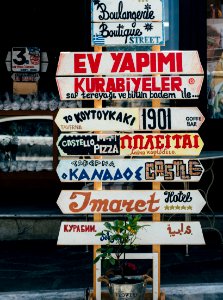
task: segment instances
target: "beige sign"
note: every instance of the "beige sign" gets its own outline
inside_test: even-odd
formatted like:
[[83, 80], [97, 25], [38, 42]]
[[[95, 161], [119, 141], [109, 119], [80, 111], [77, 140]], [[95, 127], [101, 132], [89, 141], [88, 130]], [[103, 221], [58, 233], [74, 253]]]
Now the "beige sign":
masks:
[[[134, 244], [143, 245], [151, 245], [155, 244], [166, 245], [204, 245], [205, 243], [201, 227], [200, 222], [139, 222], [139, 225], [145, 225], [138, 231], [136, 240]], [[102, 245], [107, 243], [110, 238], [109, 234], [105, 232], [103, 236], [96, 236], [97, 233], [106, 230], [102, 222], [80, 222], [62, 222], [61, 225], [57, 243], [59, 245]]]
[[199, 160], [195, 159], [114, 159], [116, 160], [108, 159], [103, 159], [99, 160], [95, 159], [61, 159], [57, 168], [57, 173], [61, 182], [75, 182], [79, 181], [86, 182], [95, 182], [99, 181], [108, 182], [133, 182], [174, 181], [199, 181], [204, 171], [204, 169]]
[[106, 214], [114, 213], [114, 214], [137, 213], [141, 214], [156, 213], [172, 214], [177, 213], [182, 214], [200, 213], [206, 202], [198, 190], [161, 190], [130, 190], [100, 191], [92, 190], [94, 191], [72, 190], [62, 190], [57, 201], [58, 206], [64, 214], [93, 214], [97, 213]]

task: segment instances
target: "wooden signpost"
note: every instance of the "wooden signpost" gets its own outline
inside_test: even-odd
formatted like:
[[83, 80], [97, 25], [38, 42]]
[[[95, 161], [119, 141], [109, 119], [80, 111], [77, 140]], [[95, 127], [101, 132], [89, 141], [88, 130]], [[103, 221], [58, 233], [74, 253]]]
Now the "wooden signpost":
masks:
[[97, 155], [132, 156], [152, 156], [156, 155], [165, 156], [198, 156], [202, 150], [203, 142], [200, 137], [199, 134], [193, 133], [155, 134], [143, 134], [137, 133], [139, 134], [61, 134], [58, 140], [57, 146], [61, 156], [78, 156]]
[[198, 130], [204, 121], [204, 117], [197, 107], [192, 107], [174, 108], [176, 107], [166, 108], [114, 108], [110, 107], [108, 108], [84, 108], [80, 109], [72, 108], [64, 108], [60, 109], [56, 117], [55, 121], [60, 130], [64, 132], [83, 131], [96, 131], [103, 128], [103, 131], [136, 131], [138, 130], [143, 131], [145, 130], [150, 131], [155, 130], [180, 131], [178, 130], [185, 131]]
[[57, 83], [61, 101], [62, 100], [89, 100], [100, 97], [103, 100], [143, 100], [158, 98], [166, 100], [187, 99], [198, 99], [203, 81], [203, 76], [162, 76], [156, 77], [152, 76], [136, 77], [81, 77], [57, 77]]
[[113, 160], [111, 159], [87, 159], [83, 160], [79, 159], [73, 160], [63, 159], [58, 163], [57, 172], [59, 179], [63, 182], [75, 182], [79, 181], [90, 182], [147, 182], [174, 181], [178, 182], [191, 181], [199, 181], [204, 171], [203, 167], [199, 160], [193, 159], [118, 159]]
[[113, 213], [118, 214], [136, 213], [143, 214], [159, 213], [170, 214], [176, 214], [178, 213], [183, 214], [200, 213], [205, 204], [206, 203], [201, 194], [198, 190], [142, 190], [125, 190], [106, 191], [63, 190], [60, 194], [57, 203], [63, 214], [93, 214], [98, 213], [109, 214]]
[[173, 74], [202, 75], [204, 72], [200, 62], [199, 56], [197, 51], [175, 51], [149, 52], [145, 51], [129, 52], [63, 52], [61, 51], [56, 76], [73, 76], [80, 75], [84, 76], [89, 75], [112, 75], [155, 74]]
[[[139, 226], [145, 226], [138, 231], [136, 238], [135, 243], [139, 245], [151, 245], [155, 244], [164, 245], [201, 245], [205, 244], [201, 227], [200, 222], [139, 222]], [[102, 222], [70, 222], [62, 222], [61, 225], [57, 243], [59, 245], [102, 245], [107, 243], [110, 237], [105, 231], [104, 236], [96, 236], [97, 233], [105, 230], [106, 228]]]
[[[95, 234], [105, 229], [102, 219], [102, 214], [113, 213], [117, 214], [134, 213], [152, 214], [152, 222], [144, 222], [136, 241], [139, 245], [152, 245], [152, 251], [158, 261], [153, 292], [153, 300], [166, 299], [160, 291], [160, 245], [190, 245], [205, 244], [200, 222], [161, 222], [160, 213], [199, 213], [205, 203], [199, 191], [179, 190], [160, 191], [160, 182], [198, 182], [205, 170], [198, 159], [164, 159], [160, 156], [198, 156], [203, 146], [203, 142], [198, 134], [189, 132], [199, 129], [204, 120], [203, 114], [195, 107], [175, 108], [160, 108], [160, 100], [198, 99], [203, 80], [203, 71], [197, 51], [160, 51], [160, 45], [164, 43], [163, 18], [163, 0], [130, 1], [124, 0], [91, 0], [91, 8], [92, 34], [91, 38], [94, 52], [61, 52], [56, 75], [61, 100], [94, 100], [94, 108], [70, 109], [60, 109], [55, 121], [60, 130], [68, 133], [60, 135], [57, 145], [62, 156], [76, 156], [95, 155], [94, 159], [62, 159], [56, 169], [61, 182], [94, 182], [94, 191], [62, 191], [57, 203], [64, 214], [93, 214], [93, 222], [62, 222], [58, 239], [58, 245], [93, 245], [93, 256], [96, 257], [96, 250], [110, 239], [106, 231], [102, 237]], [[152, 191], [102, 191], [102, 182], [152, 182]], [[144, 100], [152, 99], [152, 108], [102, 108], [102, 100]], [[102, 52], [102, 47], [107, 45], [152, 45], [152, 51], [118, 52]], [[90, 299], [101, 300], [101, 290], [96, 283], [100, 271], [94, 264], [93, 273], [93, 292]], [[152, 159], [101, 159], [104, 154], [124, 156], [152, 156]], [[128, 131], [152, 131], [152, 133], [127, 134]], [[186, 131], [186, 133], [163, 133], [159, 131]], [[110, 132], [103, 135], [101, 130]], [[78, 134], [79, 131], [85, 131], [85, 134]], [[114, 133], [120, 131], [126, 133]]]

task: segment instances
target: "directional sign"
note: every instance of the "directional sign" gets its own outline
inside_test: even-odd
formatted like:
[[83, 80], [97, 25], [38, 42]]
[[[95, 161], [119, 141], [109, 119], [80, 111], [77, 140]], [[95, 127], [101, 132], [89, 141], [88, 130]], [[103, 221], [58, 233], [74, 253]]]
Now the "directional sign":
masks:
[[68, 77], [70, 78], [62, 77], [57, 77], [57, 83], [61, 101], [62, 100], [89, 100], [101, 98], [103, 100], [145, 100], [158, 98], [166, 100], [187, 99], [197, 99], [199, 96], [203, 80], [203, 76], [145, 76], [143, 77]]
[[163, 22], [123, 22], [119, 23], [111, 22], [104, 22], [100, 23], [92, 23], [91, 30], [91, 46], [127, 46], [132, 45], [137, 46], [144, 45], [165, 45], [164, 30], [164, 26]]
[[65, 109], [60, 109], [56, 117], [55, 121], [57, 125], [61, 131], [82, 131], [88, 130], [92, 131], [96, 130], [100, 128], [106, 131], [114, 130], [120, 131], [118, 130], [128, 131], [137, 130], [139, 122], [139, 116], [137, 108], [130, 109], [126, 108], [117, 108], [95, 109]]
[[177, 108], [173, 108], [109, 108], [95, 109], [85, 108], [79, 109], [73, 108], [69, 108], [60, 109], [56, 117], [55, 121], [60, 130], [68, 132], [71, 131], [132, 131], [143, 130], [150, 131], [154, 130], [183, 131], [187, 131], [198, 130], [204, 121], [204, 117], [197, 107], [185, 107]]
[[137, 0], [131, 0], [131, 2], [128, 0], [102, 0], [98, 1], [92, 0], [91, 3], [91, 22], [111, 22], [130, 21], [134, 22], [145, 21], [163, 21], [163, 0], [155, 0], [143, 1], [141, 2]]
[[[40, 66], [41, 64], [40, 70], [41, 68], [41, 72], [45, 72], [47, 71], [48, 63], [48, 57], [46, 52], [41, 52], [40, 55], [41, 61]], [[7, 71], [10, 72], [12, 71], [12, 52], [10, 51], [8, 51], [5, 62], [6, 63]], [[27, 48], [25, 47], [18, 47], [21, 48]], [[24, 72], [24, 70], [21, 71]], [[17, 73], [17, 70], [16, 71]]]
[[60, 54], [56, 76], [91, 75], [100, 75], [143, 74], [204, 74], [200, 61], [199, 56], [197, 51], [182, 51], [142, 52], [129, 52], [61, 52]]
[[140, 190], [126, 190], [104, 191], [62, 190], [57, 201], [58, 206], [64, 214], [89, 214], [102, 213], [108, 214], [113, 213], [117, 214], [134, 213], [146, 214], [151, 213], [161, 213], [168, 214], [181, 213], [183, 214], [200, 213], [206, 202], [198, 190]]
[[193, 159], [119, 159], [114, 160], [110, 159], [105, 160], [103, 159], [99, 160], [95, 159], [73, 160], [64, 159], [59, 162], [57, 173], [61, 182], [76, 182], [74, 181], [93, 182], [99, 181], [108, 182], [133, 182], [174, 181], [199, 181], [204, 171], [204, 169], [199, 160]]
[[170, 108], [141, 108], [140, 111], [140, 127], [139, 125], [140, 130], [158, 130], [179, 131], [198, 130], [204, 121], [205, 119], [204, 117], [197, 107], [172, 107]]
[[[139, 225], [144, 226], [139, 231], [135, 240], [135, 244], [142, 245], [150, 245], [154, 244], [167, 245], [201, 245], [205, 244], [200, 222], [139, 222]], [[109, 234], [104, 231], [106, 229], [103, 222], [62, 222], [61, 225], [57, 243], [59, 245], [102, 245], [107, 244], [110, 238]], [[96, 236], [97, 233], [103, 231], [103, 236]]]
[[60, 155], [65, 156], [109, 155], [128, 156], [155, 156], [153, 155], [162, 156], [198, 156], [203, 148], [203, 142], [198, 134], [190, 133], [181, 134], [183, 133], [165, 134], [161, 133], [157, 134], [141, 134], [136, 134], [64, 134], [60, 135], [57, 145]]

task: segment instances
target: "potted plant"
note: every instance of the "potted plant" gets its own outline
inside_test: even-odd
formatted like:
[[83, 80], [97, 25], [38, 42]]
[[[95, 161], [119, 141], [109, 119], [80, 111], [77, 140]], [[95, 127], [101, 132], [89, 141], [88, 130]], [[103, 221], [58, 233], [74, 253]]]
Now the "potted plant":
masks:
[[141, 218], [141, 215], [134, 215], [136, 216], [127, 215], [127, 220], [115, 220], [111, 222], [104, 222], [105, 229], [95, 235], [99, 236], [103, 239], [107, 238], [107, 243], [97, 250], [98, 254], [94, 260], [94, 264], [101, 259], [103, 267], [107, 270], [104, 276], [98, 278], [98, 281], [105, 282], [109, 289], [109, 292], [112, 298], [116, 300], [121, 299], [129, 299], [140, 300], [144, 299], [145, 289], [148, 282], [152, 283], [152, 278], [146, 274], [144, 275], [131, 276], [136, 273], [136, 266], [125, 259], [126, 252], [136, 248], [137, 246], [135, 243], [138, 231], [144, 227], [138, 223]]

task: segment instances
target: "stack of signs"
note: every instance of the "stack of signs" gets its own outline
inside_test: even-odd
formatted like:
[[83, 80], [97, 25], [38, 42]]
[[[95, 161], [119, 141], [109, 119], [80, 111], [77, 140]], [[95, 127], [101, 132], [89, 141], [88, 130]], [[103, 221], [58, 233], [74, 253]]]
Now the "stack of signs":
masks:
[[[150, 131], [154, 130], [171, 131], [197, 131], [205, 119], [197, 108], [183, 108], [116, 108], [60, 109], [55, 121], [59, 128], [64, 132], [85, 131], [85, 134], [75, 133], [65, 133], [60, 136], [57, 143], [61, 156], [105, 155], [132, 156], [198, 156], [203, 146], [203, 142], [197, 133], [158, 133], [118, 134], [114, 133], [98, 134], [86, 133], [86, 131]], [[193, 99], [198, 98], [203, 78], [203, 72], [197, 52], [193, 51], [185, 52], [141, 52], [61, 53], [56, 76], [73, 76], [67, 78], [57, 77], [57, 81], [61, 99], [107, 99], [107, 96], [123, 99], [129, 94], [137, 93], [140, 86], [148, 92], [161, 93], [169, 91], [178, 98], [185, 99]], [[204, 171], [199, 159], [184, 159], [180, 158], [156, 159], [82, 159], [61, 159], [57, 169], [58, 176], [62, 182], [89, 181], [119, 182], [190, 181], [199, 181]], [[194, 207], [195, 203], [199, 205], [201, 197], [197, 191], [147, 191], [145, 196], [143, 191], [133, 192], [127, 197], [127, 192], [119, 191], [118, 194], [101, 192], [62, 191], [58, 203], [64, 213], [103, 213], [107, 212], [122, 213], [128, 212], [135, 213], [152, 213], [156, 212], [175, 213], [192, 213], [196, 211]], [[148, 227], [149, 233], [149, 241], [143, 237], [139, 243], [151, 244], [203, 244], [204, 240], [199, 222], [180, 223], [174, 222], [163, 223], [158, 222]], [[104, 241], [94, 235], [103, 228], [103, 224], [95, 223], [63, 222], [59, 233], [58, 244], [100, 244]], [[165, 76], [153, 77], [84, 77], [88, 75], [107, 75], [150, 74], [189, 74], [192, 69], [195, 75], [188, 77]], [[195, 90], [191, 89], [192, 84], [196, 85]], [[142, 99], [140, 91], [138, 99]], [[160, 78], [156, 82], [153, 78]], [[84, 75], [76, 78], [75, 75]], [[202, 209], [203, 203], [198, 210]]]
[[6, 63], [8, 66], [8, 70], [14, 72], [12, 73], [13, 85], [13, 94], [32, 94], [37, 93], [37, 83], [39, 79], [39, 75], [41, 62], [41, 55], [39, 47], [13, 47], [11, 52], [9, 52], [6, 59]]
[[[58, 176], [62, 182], [147, 182], [161, 181], [170, 182], [198, 182], [205, 170], [198, 159], [192, 159], [191, 156], [198, 156], [203, 146], [203, 142], [198, 134], [189, 132], [198, 130], [204, 119], [198, 108], [184, 108], [116, 108], [60, 109], [55, 121], [60, 130], [66, 132], [59, 137], [57, 144], [61, 156], [92, 156], [96, 155], [137, 156], [135, 159], [111, 158], [96, 159], [62, 158], [57, 168]], [[61, 100], [113, 100], [170, 99], [198, 99], [203, 79], [203, 72], [198, 53], [194, 51], [149, 52], [145, 51], [127, 52], [61, 52], [57, 70], [57, 83]], [[58, 200], [58, 204], [64, 214], [113, 213], [194, 213], [200, 212], [205, 202], [199, 192], [187, 190], [161, 191], [153, 190], [151, 191], [89, 191], [62, 191]], [[162, 0], [136, 1], [118, 0], [92, 0], [92, 45], [143, 45], [164, 44], [162, 14]], [[140, 232], [136, 244], [204, 244], [200, 222], [146, 222], [146, 227]], [[104, 230], [103, 223], [97, 222], [62, 222], [57, 244], [70, 245], [98, 245], [106, 243], [110, 236], [96, 236], [96, 233]], [[154, 131], [184, 131], [188, 133], [143, 133], [131, 134], [132, 131]], [[104, 134], [92, 134], [91, 131], [104, 131]], [[175, 158], [175, 156], [189, 156], [186, 158]], [[120, 135], [114, 131], [126, 132]], [[162, 158], [153, 159], [155, 155]], [[162, 76], [151, 76], [159, 73]]]

